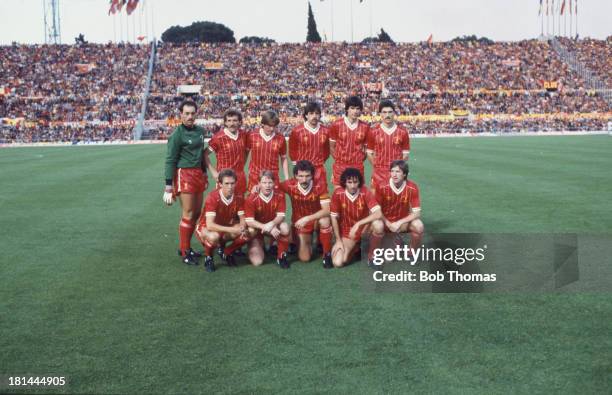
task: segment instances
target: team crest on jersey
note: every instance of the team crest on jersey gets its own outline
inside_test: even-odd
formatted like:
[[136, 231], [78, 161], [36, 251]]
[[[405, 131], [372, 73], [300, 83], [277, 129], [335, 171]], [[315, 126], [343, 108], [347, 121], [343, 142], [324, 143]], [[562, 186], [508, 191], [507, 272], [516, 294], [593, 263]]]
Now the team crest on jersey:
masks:
[[401, 141], [402, 140], [398, 137], [393, 140], [394, 142], [394, 144], [399, 145]]
[[342, 205], [341, 205], [344, 210], [347, 206], [346, 205], [346, 203], [342, 203]]
[[340, 135], [340, 136], [342, 139], [346, 138], [346, 133], [344, 132], [343, 131]]
[[358, 132], [356, 136], [358, 138], [356, 139], [360, 141], [362, 140], [364, 136], [363, 133], [359, 132]]
[[362, 210], [363, 208], [363, 204], [362, 202], [358, 202], [357, 206], [358, 210]]
[[259, 149], [260, 143], [259, 141], [255, 141], [254, 144], [254, 145], [257, 149], [258, 147]]
[[303, 137], [304, 144], [305, 143], [309, 142], [308, 141], [308, 138], [305, 134]]

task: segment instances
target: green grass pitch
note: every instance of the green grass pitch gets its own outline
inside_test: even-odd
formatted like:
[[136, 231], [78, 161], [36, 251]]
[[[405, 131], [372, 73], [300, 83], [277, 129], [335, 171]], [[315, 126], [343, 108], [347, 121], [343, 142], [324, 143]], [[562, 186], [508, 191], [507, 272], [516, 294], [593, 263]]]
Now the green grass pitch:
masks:
[[[88, 393], [334, 392], [469, 393], [610, 393], [612, 389], [612, 302], [609, 294], [422, 294], [368, 292], [363, 286], [360, 264], [340, 270], [323, 270], [319, 259], [307, 264], [296, 263], [286, 272], [269, 263], [257, 269], [242, 263], [238, 269], [221, 268], [213, 274], [180, 263], [176, 254], [179, 207], [163, 208], [161, 200], [165, 145], [0, 149], [0, 269], [0, 374], [50, 374], [68, 376], [68, 386], [51, 392]], [[428, 232], [564, 232], [609, 233], [612, 228], [612, 136], [563, 137], [413, 139], [410, 176], [420, 185], [424, 221]]]

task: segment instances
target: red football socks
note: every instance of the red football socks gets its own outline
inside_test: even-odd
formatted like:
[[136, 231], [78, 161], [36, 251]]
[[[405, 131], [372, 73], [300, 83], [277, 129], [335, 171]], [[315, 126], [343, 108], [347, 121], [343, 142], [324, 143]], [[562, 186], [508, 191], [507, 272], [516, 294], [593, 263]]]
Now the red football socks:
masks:
[[284, 253], [288, 250], [289, 241], [289, 237], [287, 236], [279, 235], [278, 239], [277, 240], [277, 258], [281, 258]]
[[249, 241], [249, 238], [242, 235], [241, 235], [233, 241], [233, 242], [230, 246], [225, 248], [224, 250], [224, 254], [226, 255], [230, 255], [240, 248]]
[[185, 253], [185, 251], [189, 250], [192, 236], [195, 229], [195, 221], [186, 218], [182, 218], [179, 225], [179, 247], [183, 256]]
[[333, 231], [331, 226], [329, 226], [324, 228], [320, 228], [319, 233], [319, 240], [322, 245], [323, 249], [323, 253], [326, 254], [330, 253], [332, 248], [332, 235]]

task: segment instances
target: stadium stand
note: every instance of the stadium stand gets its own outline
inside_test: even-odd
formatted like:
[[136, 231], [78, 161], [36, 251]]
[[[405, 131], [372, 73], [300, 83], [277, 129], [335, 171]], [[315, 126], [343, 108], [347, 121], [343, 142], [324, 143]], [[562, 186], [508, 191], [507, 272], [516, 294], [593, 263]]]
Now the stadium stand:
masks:
[[[572, 70], [547, 41], [528, 40], [519, 42], [486, 44], [475, 42], [377, 44], [373, 45], [340, 43], [247, 45], [233, 44], [159, 44], [145, 118], [148, 139], [165, 139], [177, 121], [176, 108], [182, 97], [176, 93], [178, 85], [199, 85], [195, 99], [202, 104], [197, 118], [211, 120], [205, 127], [211, 133], [218, 129], [219, 117], [227, 107], [239, 107], [245, 114], [247, 124], [254, 124], [262, 110], [273, 109], [281, 114], [281, 130], [287, 131], [300, 120], [301, 106], [308, 100], [321, 101], [327, 121], [343, 113], [342, 99], [348, 94], [356, 93], [364, 96], [366, 119], [376, 121], [376, 104], [381, 97], [388, 97], [398, 103], [401, 117], [413, 133], [441, 133], [573, 130], [604, 130], [612, 118], [609, 104], [600, 90], [591, 89], [582, 76]], [[2, 70], [0, 74], [0, 142], [101, 141], [129, 139], [142, 105], [141, 100], [151, 46], [147, 45], [111, 44], [87, 45], [16, 45], [0, 47]], [[588, 66], [609, 89], [612, 85], [611, 71], [612, 49], [609, 41], [559, 39], [562, 45]]]

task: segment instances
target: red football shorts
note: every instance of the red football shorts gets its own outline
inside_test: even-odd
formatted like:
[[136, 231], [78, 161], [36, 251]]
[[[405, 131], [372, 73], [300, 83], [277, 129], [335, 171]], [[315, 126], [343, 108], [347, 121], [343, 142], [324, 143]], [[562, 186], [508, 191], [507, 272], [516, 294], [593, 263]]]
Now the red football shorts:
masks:
[[173, 194], [176, 196], [183, 192], [195, 194], [196, 193], [203, 193], [208, 188], [208, 181], [207, 174], [203, 172], [201, 168], [179, 168], [176, 169], [173, 181]]
[[370, 225], [368, 224], [360, 227], [355, 237], [356, 238], [351, 238], [349, 235], [351, 228], [352, 227], [349, 227], [341, 226], [340, 232], [342, 238], [351, 239], [355, 241], [355, 242], [359, 242], [360, 241], [363, 234], [367, 235], [370, 231]]
[[325, 191], [328, 191], [327, 176], [326, 170], [324, 166], [319, 166], [321, 167], [315, 167], [314, 183], [317, 185], [323, 185], [325, 189]]
[[293, 228], [293, 232], [299, 234], [311, 234], [316, 230], [314, 229], [318, 229], [318, 220], [315, 220], [308, 222], [305, 226], [300, 229], [297, 229], [294, 225]]
[[364, 167], [363, 163], [359, 164], [348, 164], [334, 163], [332, 167], [333, 171], [332, 178], [332, 183], [335, 187], [339, 187], [340, 185], [341, 174], [343, 173], [345, 169], [350, 168], [357, 168], [360, 172], [363, 178], [364, 174]]
[[372, 174], [371, 185], [372, 192], [373, 191], [377, 188], [375, 187], [384, 185], [388, 183], [390, 178], [389, 171], [388, 169], [384, 168], [375, 168]]

